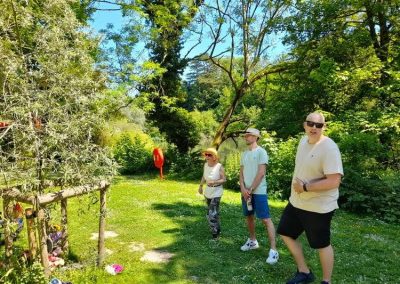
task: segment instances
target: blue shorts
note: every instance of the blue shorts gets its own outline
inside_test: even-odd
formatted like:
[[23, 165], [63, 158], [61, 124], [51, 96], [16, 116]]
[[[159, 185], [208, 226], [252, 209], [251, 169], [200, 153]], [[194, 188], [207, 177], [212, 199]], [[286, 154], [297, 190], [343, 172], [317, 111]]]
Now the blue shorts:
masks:
[[243, 215], [246, 216], [254, 215], [254, 211], [255, 212], [258, 219], [265, 219], [270, 218], [270, 215], [268, 203], [268, 199], [267, 195], [263, 194], [251, 194], [253, 209], [252, 211], [247, 210], [247, 205], [242, 195], [241, 201], [242, 199], [242, 205]]

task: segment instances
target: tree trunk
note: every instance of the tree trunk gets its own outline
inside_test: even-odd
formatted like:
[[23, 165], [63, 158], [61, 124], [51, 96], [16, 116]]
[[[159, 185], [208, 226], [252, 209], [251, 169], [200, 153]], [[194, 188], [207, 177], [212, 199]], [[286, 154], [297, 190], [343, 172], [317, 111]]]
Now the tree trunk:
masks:
[[217, 150], [224, 140], [225, 140], [224, 137], [226, 130], [230, 123], [230, 120], [238, 104], [243, 96], [245, 92], [244, 88], [238, 89], [233, 100], [230, 106], [225, 113], [223, 120], [222, 120], [214, 137], [212, 145], [213, 145]]
[[25, 211], [27, 226], [28, 239], [29, 249], [30, 258], [33, 259], [37, 258], [36, 257], [37, 251], [37, 244], [35, 226], [35, 217], [34, 213], [33, 208], [27, 208]]

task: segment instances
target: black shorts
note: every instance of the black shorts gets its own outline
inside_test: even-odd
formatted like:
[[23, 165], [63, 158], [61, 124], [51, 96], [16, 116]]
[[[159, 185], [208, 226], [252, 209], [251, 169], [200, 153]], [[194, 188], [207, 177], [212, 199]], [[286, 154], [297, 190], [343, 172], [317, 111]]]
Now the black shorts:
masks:
[[305, 231], [310, 247], [316, 249], [324, 248], [330, 245], [330, 233], [331, 221], [334, 214], [334, 210], [327, 213], [319, 213], [307, 211], [296, 208], [289, 203], [284, 210], [279, 224], [277, 230], [278, 234], [296, 239]]

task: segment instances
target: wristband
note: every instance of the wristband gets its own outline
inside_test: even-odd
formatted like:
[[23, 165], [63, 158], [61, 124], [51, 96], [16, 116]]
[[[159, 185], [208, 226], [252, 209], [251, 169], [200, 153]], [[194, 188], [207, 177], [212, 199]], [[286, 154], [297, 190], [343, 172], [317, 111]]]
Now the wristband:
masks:
[[306, 192], [308, 192], [306, 185], [306, 183], [303, 183], [303, 190]]

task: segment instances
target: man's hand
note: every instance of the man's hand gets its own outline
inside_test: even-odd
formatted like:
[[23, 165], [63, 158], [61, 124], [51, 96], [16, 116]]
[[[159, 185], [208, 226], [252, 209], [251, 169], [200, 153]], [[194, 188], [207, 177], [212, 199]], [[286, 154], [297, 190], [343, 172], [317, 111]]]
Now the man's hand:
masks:
[[304, 191], [303, 187], [304, 183], [303, 181], [296, 177], [292, 185], [293, 185], [293, 190], [294, 188], [295, 192], [299, 194], [304, 192]]
[[201, 194], [203, 194], [203, 188], [201, 184], [198, 189], [198, 193]]
[[207, 185], [211, 187], [215, 186], [216, 182], [215, 184], [215, 181], [209, 181], [208, 180]]
[[240, 190], [242, 191], [241, 192], [244, 199], [246, 200], [251, 197], [251, 193], [249, 189], [245, 188], [244, 188]]

